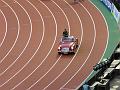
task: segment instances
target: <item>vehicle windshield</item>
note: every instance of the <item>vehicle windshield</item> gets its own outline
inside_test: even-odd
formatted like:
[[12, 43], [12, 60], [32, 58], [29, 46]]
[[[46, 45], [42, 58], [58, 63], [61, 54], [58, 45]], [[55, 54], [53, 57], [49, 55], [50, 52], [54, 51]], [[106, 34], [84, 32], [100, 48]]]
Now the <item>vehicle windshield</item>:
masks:
[[72, 37], [63, 37], [62, 40], [62, 42], [73, 42], [74, 40], [74, 38]]

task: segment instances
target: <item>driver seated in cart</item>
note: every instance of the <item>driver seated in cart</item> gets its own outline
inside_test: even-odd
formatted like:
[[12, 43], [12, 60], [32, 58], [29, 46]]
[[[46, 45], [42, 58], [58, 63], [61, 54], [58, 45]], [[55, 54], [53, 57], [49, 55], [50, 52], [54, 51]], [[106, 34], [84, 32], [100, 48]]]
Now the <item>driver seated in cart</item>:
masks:
[[68, 37], [69, 33], [66, 28], [63, 33], [63, 37]]

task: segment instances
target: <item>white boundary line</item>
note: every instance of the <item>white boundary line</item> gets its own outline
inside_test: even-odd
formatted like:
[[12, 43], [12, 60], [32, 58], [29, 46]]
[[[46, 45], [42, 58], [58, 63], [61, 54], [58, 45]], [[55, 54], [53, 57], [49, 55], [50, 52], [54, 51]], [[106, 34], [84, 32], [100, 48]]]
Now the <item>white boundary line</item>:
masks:
[[[105, 22], [107, 29], [108, 34], [106, 47], [104, 52], [99, 62], [100, 62], [104, 55], [106, 51], [108, 45], [109, 35], [109, 31], [107, 22], [104, 16], [100, 10], [89, 0], [88, 0], [100, 13], [102, 16]], [[89, 77], [90, 77], [90, 75], [94, 72], [92, 71], [89, 76], [79, 85], [76, 89], [80, 89], [78, 88], [83, 85], [83, 84], [88, 78]]]
[[28, 17], [30, 22], [30, 27], [31, 25], [30, 30], [29, 38], [27, 42], [27, 43], [22, 51], [19, 55], [14, 61], [11, 65], [10, 63], [10, 67], [9, 65], [4, 71], [0, 73], [0, 76], [2, 76], [11, 66], [15, 64], [15, 62], [17, 62], [22, 54], [23, 54], [27, 47], [31, 39], [32, 35], [32, 22], [30, 17], [28, 13], [26, 13], [28, 12], [24, 10]]
[[[54, 67], [61, 57], [63, 55], [61, 55], [53, 65], [47, 72], [47, 73], [42, 76], [40, 79], [42, 79], [45, 75], [46, 77], [46, 74]], [[61, 10], [64, 14], [68, 23], [69, 31], [70, 33], [70, 27], [69, 22], [67, 18], [67, 17], [62, 9]], [[25, 78], [22, 82], [27, 79]], [[34, 84], [35, 84], [35, 83], [34, 82]], [[33, 85], [32, 84], [32, 86], [33, 86]]]
[[[70, 62], [67, 66], [55, 79], [48, 85], [42, 90], [44, 90], [50, 86], [60, 75], [64, 72], [73, 61], [77, 54], [79, 49], [80, 49], [80, 46], [79, 46], [76, 53]], [[80, 18], [76, 11], [72, 8], [75, 13], [77, 16], [81, 24], [81, 28], [82, 32], [80, 45], [81, 45], [83, 38], [83, 26]], [[71, 7], [65, 0], [64, 1]]]
[[[28, 90], [32, 88], [36, 83], [37, 85], [37, 81], [38, 82], [44, 78], [52, 69], [52, 67], [53, 69], [55, 65], [56, 65], [60, 58], [59, 58], [51, 68], [40, 78], [33, 84], [26, 90]], [[70, 30], [69, 20], [68, 20], [66, 15], [64, 11], [52, 0], [51, 1], [62, 11], [66, 18], [68, 23], [69, 29]], [[69, 30], [69, 32], [70, 32], [70, 31]]]
[[52, 0], [49, 1], [51, 1], [61, 10], [65, 17], [68, 23], [69, 33], [70, 35], [71, 31], [70, 33], [71, 29], [70, 24], [68, 19], [64, 11]]
[[9, 50], [5, 56], [5, 57], [2, 58], [0, 62], [0, 64], [1, 64], [10, 52], [11, 52], [15, 45], [18, 39], [20, 30], [20, 23], [18, 17], [15, 12], [12, 8], [12, 7], [9, 6], [5, 1], [1, 0], [3, 2], [10, 8], [15, 15], [17, 19], [18, 23], [18, 31], [16, 39], [13, 45], [10, 50]]
[[90, 17], [93, 23], [95, 35], [93, 44], [89, 54], [85, 60], [83, 64], [78, 70], [68, 81], [68, 82], [63, 85], [60, 89], [64, 88], [64, 86], [68, 84], [75, 76], [82, 68], [85, 64], [89, 58], [92, 52], [95, 45], [96, 35], [96, 26], [93, 18], [87, 9], [80, 3], [81, 6], [83, 7]]
[[6, 26], [6, 31], [3, 39], [1, 43], [0, 44], [0, 48], [2, 46], [6, 37], [7, 31], [7, 21], [5, 16], [1, 9], [0, 10], [0, 11], [2, 14], [5, 20]]
[[[24, 12], [25, 11], [29, 18], [31, 26], [31, 32], [32, 34], [32, 24], [31, 19], [29, 15], [25, 9], [23, 7]], [[12, 7], [10, 7], [4, 0], [3, 2], [13, 10]], [[28, 44], [31, 37], [31, 35], [30, 33], [30, 37], [27, 43], [26, 48]], [[1, 88], [6, 82], [4, 84], [0, 85]], [[9, 65], [12, 66], [14, 64]], [[19, 57], [15, 60], [16, 61]], [[25, 47], [24, 49], [26, 49]], [[1, 73], [0, 75], [2, 75]], [[24, 51], [24, 50], [23, 49], [23, 51]], [[19, 56], [20, 56], [20, 55], [19, 54]], [[14, 63], [14, 62], [13, 61], [13, 63]], [[6, 71], [6, 70], [5, 69], [5, 71]], [[7, 81], [8, 83], [8, 80]]]
[[60, 59], [62, 55], [57, 59], [57, 60], [47, 72], [41, 77], [33, 84], [27, 89], [25, 90], [29, 90], [34, 86], [41, 80], [43, 79], [41, 78], [44, 78], [53, 68], [58, 62]]
[[[53, 14], [49, 8], [43, 3], [41, 2], [43, 1], [39, 1], [49, 10], [53, 17], [56, 25], [56, 33], [54, 41], [52, 47], [49, 51], [45, 58], [44, 59], [33, 72], [27, 76], [24, 80], [22, 80], [19, 84], [15, 85], [16, 86], [11, 89], [12, 90], [13, 90], [18, 86], [26, 79], [32, 75], [37, 69], [38, 67], [42, 65], [42, 64], [46, 59], [51, 52], [55, 43], [57, 35], [57, 23], [55, 18]], [[22, 69], [17, 73], [18, 74]], [[29, 0], [28, 2], [30, 3]], [[33, 5], [32, 3], [31, 5]], [[24, 67], [24, 66], [23, 65], [23, 67]]]
[[[27, 65], [35, 55], [39, 49], [42, 43], [44, 36], [45, 30], [44, 21], [42, 16], [39, 11], [35, 8], [35, 6], [31, 4], [35, 9], [38, 13], [42, 20], [43, 24], [43, 32], [41, 41], [37, 49], [31, 58], [23, 67]], [[2, 74], [3, 74], [15, 63], [20, 56], [14, 61], [15, 62], [11, 64], [4, 72], [0, 73], [0, 77], [1, 75]], [[30, 1], [28, 1], [28, 2], [29, 2]], [[27, 1], [27, 0], [26, 0], [26, 1]]]

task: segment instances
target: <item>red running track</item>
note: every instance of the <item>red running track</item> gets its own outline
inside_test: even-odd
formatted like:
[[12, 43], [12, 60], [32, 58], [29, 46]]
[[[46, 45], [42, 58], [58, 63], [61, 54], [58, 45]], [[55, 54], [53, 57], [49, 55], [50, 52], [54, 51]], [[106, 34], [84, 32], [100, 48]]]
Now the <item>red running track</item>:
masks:
[[[1, 45], [0, 50], [0, 90], [60, 90], [58, 89], [64, 90], [77, 89], [79, 85], [83, 83], [85, 79], [89, 76], [92, 71], [93, 65], [100, 61], [105, 51], [107, 46], [108, 36], [108, 32], [107, 25], [105, 22], [104, 18], [97, 8], [88, 0], [74, 4], [72, 0], [34, 0], [36, 1], [30, 0], [0, 0], [0, 19], [2, 23], [0, 23], [1, 28], [0, 32], [0, 41]], [[70, 35], [76, 36], [79, 40], [79, 46], [75, 55], [57, 55], [57, 49], [60, 38], [64, 28], [68, 28]]]

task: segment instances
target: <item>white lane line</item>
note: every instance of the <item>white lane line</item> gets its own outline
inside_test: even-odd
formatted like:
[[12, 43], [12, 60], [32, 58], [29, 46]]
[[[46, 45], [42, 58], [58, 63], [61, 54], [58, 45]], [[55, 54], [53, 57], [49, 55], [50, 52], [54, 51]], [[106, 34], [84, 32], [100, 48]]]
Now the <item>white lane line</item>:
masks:
[[[46, 76], [54, 67], [58, 62], [62, 55], [61, 55], [52, 66], [43, 76], [39, 78], [36, 82], [30, 86], [27, 90], [31, 89], [34, 85], [35, 87], [35, 84], [36, 84]], [[66, 18], [67, 22], [68, 22], [69, 32], [70, 32], [70, 26], [69, 21], [64, 11], [52, 0], [51, 0], [62, 12]], [[69, 34], [70, 34], [71, 33], [69, 33]]]
[[[43, 19], [40, 13], [36, 8], [35, 8], [36, 7], [31, 4], [35, 9], [36, 9], [40, 16], [42, 20], [43, 24], [43, 32], [42, 39], [37, 49], [33, 55], [30, 59], [22, 68], [22, 69], [17, 72], [18, 74], [24, 67], [28, 66], [27, 65], [32, 59], [35, 55], [39, 49], [42, 43], [44, 36], [45, 28]], [[12, 76], [11, 80], [13, 78]], [[15, 75], [14, 74], [14, 76], [15, 76]]]
[[57, 60], [47, 72], [41, 77], [33, 84], [27, 89], [25, 90], [29, 90], [34, 86], [47, 75], [53, 68], [58, 62], [60, 59], [62, 55], [57, 59]]
[[2, 76], [11, 66], [15, 64], [16, 61], [17, 62], [26, 49], [31, 39], [32, 35], [32, 24], [31, 19], [28, 13], [26, 13], [28, 12], [24, 10], [28, 17], [30, 22], [30, 33], [29, 38], [27, 42], [27, 43], [22, 51], [19, 55], [14, 61], [13, 63], [12, 61], [12, 64], [7, 67], [4, 71], [0, 73], [0, 76]]
[[[24, 51], [29, 43], [31, 37], [32, 31], [32, 24], [31, 19], [29, 15], [26, 10], [22, 7], [24, 11], [25, 11], [28, 16], [31, 26], [30, 29], [31, 27], [31, 31], [30, 36], [25, 48], [24, 48], [22, 52], [19, 56], [9, 67], [10, 67], [14, 64]], [[13, 10], [12, 7], [10, 7], [4, 0], [3, 2], [7, 5]], [[7, 80], [6, 82], [1, 85], [0, 86], [1, 87], [7, 82], [10, 80]], [[4, 73], [7, 69], [5, 71], [0, 74], [0, 76]]]
[[1, 0], [3, 2], [10, 8], [15, 15], [16, 19], [17, 17], [18, 25], [18, 30], [16, 39], [12, 47], [11, 48], [5, 56], [5, 57], [2, 58], [0, 62], [0, 64], [1, 64], [10, 52], [11, 52], [15, 45], [18, 39], [20, 30], [20, 23], [18, 17], [15, 12], [12, 8], [12, 7], [9, 6], [5, 1]]
[[[32, 75], [38, 68], [38, 66], [39, 68], [46, 59], [51, 52], [54, 46], [57, 36], [57, 23], [55, 18], [51, 10], [41, 1], [40, 1], [49, 11], [52, 15], [56, 26], [56, 33], [54, 41], [51, 48], [46, 56], [42, 62], [38, 65], [36, 69], [23, 80], [12, 88], [11, 90], [13, 90], [17, 87], [24, 81]], [[23, 66], [23, 68], [18, 72], [15, 74], [17, 75], [25, 66]], [[28, 1], [30, 4], [34, 6], [33, 4]], [[14, 76], [15, 76], [15, 75], [14, 74]]]
[[6, 31], [3, 39], [1, 43], [0, 44], [0, 48], [2, 46], [6, 37], [7, 33], [7, 21], [5, 16], [1, 9], [0, 10], [0, 11], [2, 14], [5, 20], [6, 26]]
[[83, 39], [83, 26], [80, 18], [76, 11], [64, 0], [72, 9], [74, 11], [78, 18], [81, 25], [82, 34], [81, 35], [81, 39], [79, 45], [79, 46], [76, 53], [70, 62], [64, 70], [53, 80], [50, 84], [46, 86], [43, 90], [47, 89], [56, 79], [57, 81], [57, 77], [58, 79], [62, 73], [66, 70], [73, 61], [77, 54], [79, 49], [80, 49], [81, 44]]
[[[93, 1], [88, 0], [100, 13], [102, 16], [105, 22], [107, 29], [108, 36], [107, 34], [108, 38], [107, 36], [107, 41], [105, 49], [103, 54], [99, 62], [97, 63], [101, 62], [102, 59], [106, 51], [108, 45], [109, 37], [109, 31], [107, 22], [104, 16], [100, 10], [91, 2]], [[85, 81], [89, 78], [94, 71], [92, 71], [88, 77], [75, 89], [79, 89], [79, 87], [83, 85]]]
[[83, 67], [88, 60], [92, 52], [95, 45], [96, 37], [96, 26], [94, 20], [92, 16], [86, 8], [87, 7], [84, 7], [80, 2], [79, 5], [80, 3], [82, 7], [83, 7], [90, 17], [92, 21], [94, 28], [95, 35], [94, 38], [93, 44], [89, 54], [82, 65], [74, 75], [59, 89], [65, 88], [63, 87], [68, 84], [75, 76]]
[[70, 33], [71, 30], [69, 29], [71, 29], [69, 21], [65, 13], [59, 6], [60, 5], [58, 5], [52, 0], [51, 0], [62, 12], [64, 15], [66, 19], [68, 24], [69, 34], [70, 36], [71, 31]]
[[[43, 24], [43, 32], [41, 41], [37, 49], [31, 58], [22, 68], [28, 65], [28, 64], [35, 55], [39, 49], [43, 41], [45, 30], [44, 22], [43, 18], [40, 13], [36, 8], [35, 8], [36, 7], [31, 4], [33, 6], [38, 13], [42, 20]], [[24, 49], [22, 52], [14, 62], [7, 68], [4, 72], [0, 73], [0, 76], [4, 74], [14, 63], [15, 65], [15, 63], [20, 56], [21, 56], [24, 51]], [[26, 48], [28, 44], [27, 44], [25, 48]], [[28, 43], [30, 40], [29, 38]], [[31, 31], [32, 33], [32, 28]], [[26, 1], [27, 1], [28, 0], [26, 0]], [[30, 35], [31, 35], [31, 34], [30, 33]]]

